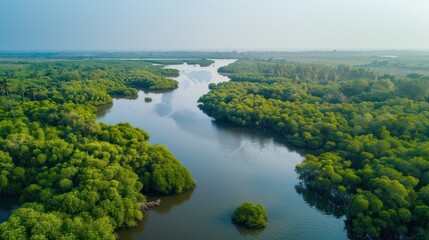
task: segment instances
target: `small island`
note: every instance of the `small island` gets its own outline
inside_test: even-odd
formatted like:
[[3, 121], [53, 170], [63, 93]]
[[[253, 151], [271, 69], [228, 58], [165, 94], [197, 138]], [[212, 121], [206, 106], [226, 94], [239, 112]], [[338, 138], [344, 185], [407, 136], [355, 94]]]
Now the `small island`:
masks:
[[237, 207], [232, 216], [232, 221], [237, 224], [242, 225], [249, 228], [258, 229], [265, 228], [268, 223], [268, 217], [266, 212], [263, 206], [259, 204], [256, 204], [248, 202], [245, 202], [238, 207]]
[[150, 97], [145, 97], [144, 100], [146, 102], [152, 102], [152, 98]]

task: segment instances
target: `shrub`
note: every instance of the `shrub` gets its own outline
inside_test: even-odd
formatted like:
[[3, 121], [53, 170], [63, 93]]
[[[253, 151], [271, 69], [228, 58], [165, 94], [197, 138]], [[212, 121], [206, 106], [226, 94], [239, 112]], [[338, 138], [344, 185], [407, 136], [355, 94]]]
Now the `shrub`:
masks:
[[243, 225], [249, 228], [265, 228], [268, 223], [268, 219], [267, 214], [262, 205], [258, 204], [254, 204], [249, 202], [245, 202], [237, 208], [234, 212], [232, 216], [232, 221], [237, 224]]

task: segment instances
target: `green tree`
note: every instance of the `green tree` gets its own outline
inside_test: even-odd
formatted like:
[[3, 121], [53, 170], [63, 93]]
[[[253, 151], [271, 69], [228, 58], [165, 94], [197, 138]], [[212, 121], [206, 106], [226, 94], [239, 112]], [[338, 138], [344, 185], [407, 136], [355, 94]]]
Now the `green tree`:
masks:
[[25, 94], [28, 90], [22, 83], [19, 87], [19, 89], [18, 89], [22, 97], [23, 102], [25, 102]]
[[6, 92], [10, 108], [12, 112], [13, 116], [14, 119], [15, 117], [15, 115], [13, 107], [11, 101], [9, 94], [9, 93], [11, 89], [11, 84], [9, 83], [5, 80], [4, 79], [2, 86], [3, 91]]
[[239, 224], [243, 225], [250, 228], [265, 228], [268, 223], [268, 219], [267, 214], [262, 205], [248, 202], [245, 202], [239, 206], [234, 212], [231, 217], [233, 222]]

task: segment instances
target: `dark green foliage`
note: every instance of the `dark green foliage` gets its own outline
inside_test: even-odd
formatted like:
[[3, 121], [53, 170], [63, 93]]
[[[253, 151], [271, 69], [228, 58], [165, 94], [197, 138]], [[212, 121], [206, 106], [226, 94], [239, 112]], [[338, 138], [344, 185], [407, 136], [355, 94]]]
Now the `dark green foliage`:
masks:
[[245, 202], [238, 207], [237, 207], [233, 214], [231, 218], [233, 222], [247, 227], [249, 228], [253, 228], [257, 229], [266, 227], [268, 223], [268, 219], [267, 214], [262, 205], [248, 202]]
[[[111, 97], [105, 92], [115, 86], [121, 91], [130, 90], [124, 84], [110, 80], [100, 70], [91, 70], [93, 62], [80, 63], [76, 66], [70, 63], [51, 63], [31, 65], [27, 68], [21, 68], [0, 72], [4, 78], [11, 75], [17, 78], [11, 80], [10, 99], [5, 95], [0, 97], [0, 195], [19, 195], [22, 207], [12, 213], [9, 220], [0, 224], [0, 239], [116, 239], [115, 230], [135, 226], [143, 216], [139, 204], [146, 201], [143, 192], [151, 192], [159, 194], [172, 194], [182, 192], [193, 187], [194, 183], [187, 169], [183, 167], [167, 149], [158, 145], [152, 146], [147, 142], [149, 137], [147, 133], [126, 123], [114, 125], [109, 125], [97, 122], [95, 105], [111, 102]], [[23, 101], [22, 92], [13, 90], [17, 81], [22, 84], [38, 90], [35, 97], [24, 95], [26, 101]], [[59, 77], [46, 77], [46, 73], [58, 71], [63, 68], [79, 68], [68, 73], [59, 81]], [[133, 76], [140, 76], [140, 70], [131, 70], [122, 79], [129, 79]], [[92, 74], [91, 79], [80, 79], [86, 74]], [[16, 111], [12, 114], [9, 101]], [[119, 68], [126, 68], [126, 64], [121, 63]], [[116, 67], [113, 61], [111, 72]], [[108, 63], [103, 63], [107, 69]]]
[[[290, 63], [282, 61], [239, 61], [223, 69], [235, 73], [259, 76], [260, 80], [242, 78], [236, 79], [232, 74], [232, 81], [210, 86], [211, 91], [200, 98], [200, 108], [209, 115], [219, 120], [225, 120], [244, 126], [255, 128], [270, 128], [282, 134], [286, 140], [295, 146], [313, 149], [313, 155], [309, 155], [295, 168], [305, 188], [325, 197], [338, 204], [345, 204], [351, 238], [398, 239], [408, 236], [418, 236], [423, 238], [425, 232], [429, 231], [427, 210], [429, 206], [426, 187], [429, 183], [429, 151], [429, 125], [428, 80], [419, 75], [404, 78], [374, 75], [368, 70], [358, 70], [348, 67], [333, 67]], [[329, 76], [332, 71], [339, 78], [335, 81], [318, 76]], [[295, 80], [290, 78], [289, 70], [298, 75]], [[319, 73], [305, 77], [309, 72]], [[282, 79], [271, 81], [273, 76]]]

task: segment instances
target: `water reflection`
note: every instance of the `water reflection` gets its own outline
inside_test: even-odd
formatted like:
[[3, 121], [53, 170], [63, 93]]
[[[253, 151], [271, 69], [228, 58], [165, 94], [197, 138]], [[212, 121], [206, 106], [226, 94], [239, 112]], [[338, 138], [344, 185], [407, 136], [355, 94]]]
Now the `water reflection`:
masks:
[[173, 93], [163, 93], [161, 99], [162, 103], [166, 104], [171, 106], [173, 97]]
[[241, 235], [247, 237], [255, 237], [262, 233], [264, 229], [255, 229], [247, 228], [238, 224], [233, 223], [231, 219], [231, 217], [235, 209], [233, 208], [231, 208], [229, 209], [218, 216], [218, 222], [221, 223], [226, 226], [234, 226], [235, 230]]
[[316, 208], [320, 211], [328, 215], [331, 215], [336, 217], [337, 218], [341, 218], [345, 215], [344, 205], [331, 201], [325, 197], [320, 195], [313, 191], [308, 190], [307, 188], [300, 183], [300, 184], [296, 185], [295, 188], [297, 192], [298, 193], [302, 196], [304, 200], [307, 204]]
[[241, 235], [248, 236], [256, 237], [257, 236], [262, 233], [261, 232], [265, 229], [252, 229], [246, 228], [236, 224], [234, 224], [235, 227]]
[[123, 97], [121, 96], [113, 96], [115, 95], [111, 96], [115, 99], [123, 99], [134, 100], [138, 98], [138, 95], [128, 96]]
[[152, 215], [156, 214], [163, 215], [167, 215], [173, 208], [181, 205], [190, 200], [195, 189], [193, 189], [177, 195], [167, 196], [147, 196], [147, 201], [155, 201], [160, 198], [161, 202], [161, 205], [152, 209], [144, 214], [143, 220], [139, 222], [138, 226], [134, 228], [125, 229], [118, 232], [121, 240], [128, 240], [133, 239], [133, 235], [137, 235], [145, 230], [147, 224], [150, 220]]
[[169, 213], [172, 208], [176, 206], [181, 205], [186, 202], [190, 200], [193, 192], [194, 192], [194, 189], [193, 189], [177, 195], [167, 196], [161, 196], [163, 197], [157, 196], [150, 196], [148, 197], [148, 201], [156, 201], [157, 199], [161, 199], [161, 205], [150, 210], [160, 214], [165, 214]]
[[225, 121], [221, 121], [213, 120], [211, 123], [217, 135], [216, 137], [219, 141], [223, 148], [229, 150], [229, 152], [233, 152], [239, 149], [241, 145], [242, 139], [251, 140], [251, 142], [254, 142], [254, 147], [261, 149], [265, 148], [273, 143], [285, 146], [291, 152], [295, 152], [301, 155], [305, 155], [311, 152], [306, 149], [296, 147], [287, 142], [283, 136], [278, 133], [271, 130], [263, 129], [251, 129], [235, 125], [231, 123]]
[[211, 73], [208, 71], [192, 71], [184, 74], [194, 83], [208, 83], [211, 81], [212, 77]]
[[107, 103], [109, 104], [105, 104], [97, 106], [97, 114], [96, 112], [97, 117], [103, 117], [111, 111], [113, 104], [114, 103]]
[[158, 115], [158, 116], [163, 117], [164, 117], [170, 114], [171, 110], [172, 109], [170, 104], [161, 103], [157, 103], [159, 104], [156, 104], [154, 109], [155, 111]]
[[133, 228], [123, 229], [118, 231], [119, 236], [120, 234], [120, 239], [123, 240], [131, 240], [133, 236], [134, 235], [144, 230], [144, 227], [146, 223], [150, 220], [150, 217], [148, 213], [145, 213], [143, 219], [139, 222], [137, 227]]

